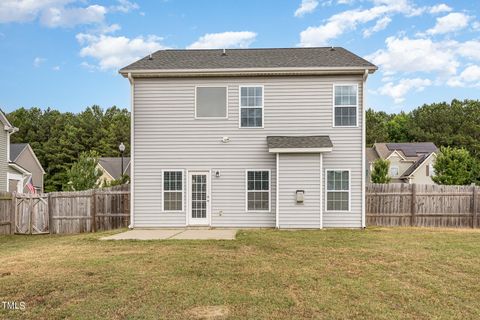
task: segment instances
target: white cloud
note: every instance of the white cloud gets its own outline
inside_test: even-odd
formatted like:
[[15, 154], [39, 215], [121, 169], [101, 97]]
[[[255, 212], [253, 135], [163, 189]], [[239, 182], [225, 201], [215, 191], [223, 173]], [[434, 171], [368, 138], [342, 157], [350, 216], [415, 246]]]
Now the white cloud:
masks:
[[54, 71], [60, 71], [61, 69], [61, 67], [57, 65], [58, 66], [55, 66], [51, 69]]
[[117, 0], [118, 4], [110, 7], [110, 11], [117, 12], [127, 13], [133, 10], [139, 9], [139, 5], [137, 3], [131, 2], [127, 0]]
[[461, 56], [473, 60], [479, 60], [480, 62], [480, 40], [470, 40], [462, 43], [454, 42], [450, 43], [452, 47], [456, 48], [456, 52]]
[[72, 27], [81, 24], [98, 24], [104, 22], [107, 9], [100, 5], [81, 6], [86, 2], [78, 0], [2, 0], [0, 3], [0, 23], [23, 22], [32, 21], [39, 19], [42, 24], [51, 27]]
[[46, 60], [45, 58], [37, 57], [35, 57], [33, 62], [33, 66], [37, 68], [41, 66]]
[[105, 19], [105, 15], [107, 11], [105, 7], [98, 5], [92, 5], [85, 8], [50, 8], [42, 13], [40, 20], [42, 24], [51, 27], [72, 27], [76, 25], [87, 24], [98, 24], [102, 23]]
[[328, 45], [330, 41], [344, 34], [346, 31], [355, 30], [359, 24], [367, 23], [378, 19], [382, 19], [386, 16], [400, 13], [408, 16], [417, 15], [421, 12], [420, 9], [411, 4], [408, 0], [373, 0], [374, 6], [368, 9], [354, 9], [341, 12], [330, 17], [325, 24], [315, 27], [309, 27], [300, 33], [300, 46], [306, 47], [315, 46], [323, 46]]
[[187, 49], [203, 49], [226, 48], [248, 48], [255, 39], [257, 35], [256, 33], [248, 31], [241, 31], [239, 32], [226, 32], [220, 33], [206, 34], [198, 39], [198, 40], [187, 47]]
[[394, 37], [388, 37], [385, 42], [386, 44], [386, 49], [381, 49], [366, 57], [366, 59], [381, 67], [382, 71], [388, 74], [403, 72], [411, 73], [416, 72], [435, 72], [449, 74], [455, 74], [459, 64], [456, 58], [456, 52], [453, 43], [443, 42], [435, 42], [430, 39], [411, 39], [407, 37], [400, 38]]
[[447, 81], [447, 85], [454, 87], [478, 86], [480, 86], [480, 66], [476, 65], [471, 65], [467, 67], [457, 76], [453, 77]]
[[447, 5], [442, 3], [442, 4], [435, 5], [431, 7], [430, 6], [429, 13], [434, 14], [446, 12], [449, 12], [453, 10], [452, 8]]
[[432, 85], [432, 81], [428, 79], [417, 78], [407, 79], [401, 79], [396, 85], [392, 82], [388, 82], [384, 85], [378, 89], [378, 93], [389, 96], [393, 98], [395, 103], [402, 103], [405, 99], [405, 97], [409, 91], [413, 90], [417, 91], [422, 91], [428, 86]]
[[297, 17], [301, 17], [306, 14], [314, 11], [318, 5], [318, 0], [302, 0], [302, 1], [299, 8], [295, 11], [294, 16]]
[[449, 33], [461, 30], [467, 27], [471, 17], [467, 15], [462, 13], [454, 12], [442, 17], [436, 18], [436, 23], [434, 27], [426, 31], [426, 34], [432, 35]]
[[[115, 69], [125, 66], [155, 51], [167, 48], [161, 42], [162, 38], [152, 35], [145, 37], [137, 37], [132, 39], [122, 36], [117, 37], [105, 35], [96, 35], [80, 33], [76, 37], [78, 41], [83, 47], [80, 52], [80, 57], [89, 57], [98, 61], [98, 68], [102, 70]], [[85, 67], [92, 66], [87, 63], [81, 65]]]
[[364, 29], [363, 35], [365, 38], [369, 37], [374, 33], [378, 32], [385, 29], [390, 23], [392, 20], [390, 17], [386, 16], [382, 18], [378, 20], [377, 20], [376, 24], [372, 27], [365, 30]]

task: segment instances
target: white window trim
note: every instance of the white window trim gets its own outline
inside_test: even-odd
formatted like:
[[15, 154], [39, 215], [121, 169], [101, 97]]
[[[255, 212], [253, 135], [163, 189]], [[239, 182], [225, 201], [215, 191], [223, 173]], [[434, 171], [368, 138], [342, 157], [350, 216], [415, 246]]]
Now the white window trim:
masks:
[[[250, 84], [252, 85], [239, 85], [238, 90], [238, 108], [239, 128], [242, 129], [264, 129], [265, 123], [264, 111], [265, 103], [264, 101], [265, 97], [265, 92], [264, 85], [254, 84]], [[241, 124], [241, 112], [242, 108], [260, 108], [259, 106], [251, 107], [247, 106], [243, 107], [241, 104], [241, 89], [244, 88], [248, 88], [251, 87], [261, 87], [262, 89], [262, 107], [261, 105], [262, 113], [262, 126], [260, 127], [242, 127]]]
[[[14, 192], [23, 193], [24, 185], [24, 179], [25, 177], [20, 174], [11, 173], [7, 172], [7, 192]], [[18, 182], [17, 186], [17, 190], [9, 190], [9, 180], [14, 180]]]
[[[161, 190], [162, 200], [161, 198], [162, 206], [162, 212], [170, 213], [181, 213], [185, 212], [185, 197], [184, 199], [185, 191], [185, 170], [183, 169], [162, 169], [161, 172]], [[171, 172], [173, 171], [178, 172], [182, 172], [182, 188], [181, 192], [182, 206], [181, 210], [165, 210], [164, 207], [164, 199], [165, 201], [164, 193], [167, 192], [172, 192], [167, 190], [164, 190], [164, 173], [167, 172]], [[181, 191], [177, 191], [175, 192], [179, 192]]]
[[[328, 168], [329, 169], [325, 169], [325, 211], [328, 212], [343, 212], [348, 213], [346, 212], [351, 212], [351, 171], [350, 169], [346, 169], [338, 168], [334, 169]], [[330, 171], [348, 171], [349, 175], [349, 186], [348, 190], [332, 190], [328, 190], [328, 172]], [[348, 210], [328, 210], [328, 192], [346, 192], [348, 191]]]
[[[390, 166], [389, 171], [389, 175], [392, 177], [398, 177], [400, 175], [399, 168], [398, 166]], [[397, 170], [397, 175], [392, 175], [391, 169], [393, 168], [396, 168]]]
[[[250, 213], [251, 212], [256, 213], [254, 212], [261, 213], [270, 213], [271, 211], [271, 188], [272, 190], [271, 181], [271, 170], [269, 169], [246, 169], [245, 172], [245, 211]], [[269, 175], [269, 188], [268, 192], [269, 196], [268, 206], [268, 210], [249, 210], [248, 207], [248, 172], [251, 171], [268, 171]], [[261, 193], [261, 190], [257, 190], [260, 191]]]
[[[332, 86], [332, 127], [335, 128], [358, 128], [359, 126], [359, 84], [357, 83], [333, 83]], [[335, 125], [335, 107], [336, 109], [335, 100], [335, 87], [337, 87], [338, 86], [355, 86], [356, 88], [356, 105], [347, 105], [337, 106], [340, 107], [356, 107], [356, 125], [352, 126], [345, 126], [347, 125], [339, 126]]]
[[[228, 119], [229, 112], [228, 111], [228, 86], [226, 85], [215, 85], [211, 84], [213, 85], [196, 85], [194, 91], [194, 119], [197, 120], [223, 120]], [[197, 99], [196, 101], [197, 95], [197, 89], [200, 88], [225, 88], [226, 92], [226, 116], [224, 117], [198, 117], [197, 114]]]

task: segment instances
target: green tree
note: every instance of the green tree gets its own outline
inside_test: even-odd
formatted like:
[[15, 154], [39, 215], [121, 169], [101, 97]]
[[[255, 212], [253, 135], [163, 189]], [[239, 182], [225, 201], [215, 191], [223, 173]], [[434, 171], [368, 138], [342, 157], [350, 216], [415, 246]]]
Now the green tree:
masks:
[[391, 117], [390, 115], [382, 111], [375, 111], [372, 109], [368, 109], [366, 112], [366, 142], [367, 146], [371, 146], [377, 142], [389, 142], [389, 136], [387, 126], [388, 121], [390, 121]]
[[408, 129], [411, 118], [408, 114], [402, 112], [395, 115], [388, 121], [386, 125], [388, 134], [388, 142], [407, 142], [412, 141], [412, 137], [409, 133]]
[[98, 153], [94, 151], [90, 151], [88, 152], [82, 152], [77, 162], [73, 164], [67, 172], [68, 181], [66, 185], [64, 186], [64, 190], [69, 191], [79, 191], [97, 188], [99, 185], [98, 179], [101, 177], [102, 173], [101, 171], [97, 169], [98, 161]]
[[435, 170], [435, 174], [432, 178], [433, 181], [439, 184], [448, 185], [467, 185], [473, 183], [477, 183], [480, 181], [479, 168], [479, 161], [470, 155], [469, 151], [463, 148], [442, 147], [439, 155], [438, 155], [434, 166]]
[[391, 180], [389, 173], [390, 161], [385, 159], [380, 158], [375, 161], [373, 165], [373, 169], [371, 173], [371, 181], [374, 183], [389, 183]]

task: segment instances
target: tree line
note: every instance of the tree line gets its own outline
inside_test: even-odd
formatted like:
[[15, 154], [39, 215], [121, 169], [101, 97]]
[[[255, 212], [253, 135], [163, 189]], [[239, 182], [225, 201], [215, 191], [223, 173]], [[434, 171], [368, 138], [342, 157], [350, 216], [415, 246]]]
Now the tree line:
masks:
[[6, 115], [10, 122], [20, 130], [11, 136], [11, 143], [29, 143], [40, 161], [46, 173], [44, 183], [46, 192], [68, 190], [69, 172], [73, 164], [77, 162], [83, 152], [91, 151], [103, 157], [115, 157], [120, 156], [118, 146], [122, 141], [126, 147], [124, 155], [130, 156], [130, 112], [126, 109], [121, 109], [114, 106], [104, 110], [95, 104], [79, 113], [63, 112], [52, 109], [41, 110], [40, 108], [34, 108], [28, 109], [20, 108]]

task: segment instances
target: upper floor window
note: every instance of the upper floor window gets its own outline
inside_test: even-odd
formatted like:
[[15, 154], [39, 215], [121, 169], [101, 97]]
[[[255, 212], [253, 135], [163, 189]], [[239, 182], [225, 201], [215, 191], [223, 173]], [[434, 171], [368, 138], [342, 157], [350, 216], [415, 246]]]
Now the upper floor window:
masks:
[[240, 86], [240, 128], [263, 128], [263, 107], [264, 103], [263, 94], [263, 86]]
[[196, 87], [195, 106], [195, 118], [217, 118], [224, 119], [228, 117], [227, 104], [227, 87], [221, 86], [216, 87], [212, 86], [206, 87], [200, 86]]
[[358, 85], [334, 85], [334, 126], [339, 127], [343, 126], [348, 127], [357, 126], [358, 93]]
[[391, 166], [390, 169], [390, 176], [395, 177], [397, 177], [399, 174], [399, 167], [395, 166]]

